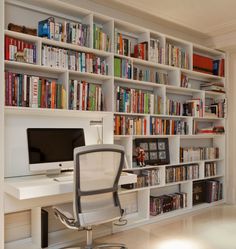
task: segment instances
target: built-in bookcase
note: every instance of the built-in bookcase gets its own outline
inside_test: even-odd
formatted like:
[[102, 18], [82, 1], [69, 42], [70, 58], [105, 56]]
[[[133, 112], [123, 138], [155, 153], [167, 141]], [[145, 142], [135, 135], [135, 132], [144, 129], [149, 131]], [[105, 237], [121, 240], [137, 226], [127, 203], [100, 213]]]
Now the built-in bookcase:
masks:
[[[5, 70], [17, 74], [24, 74], [56, 80], [64, 89], [64, 105], [61, 110], [54, 108], [35, 108], [9, 105], [4, 108], [5, 128], [5, 177], [31, 175], [27, 167], [27, 153], [25, 131], [26, 127], [83, 127], [87, 135], [86, 140], [90, 144], [96, 143], [97, 130], [89, 127], [89, 120], [103, 120], [103, 142], [124, 145], [126, 153], [126, 161], [124, 171], [140, 175], [142, 171], [159, 170], [159, 184], [120, 190], [121, 203], [128, 221], [127, 226], [112, 226], [113, 231], [119, 231], [147, 223], [154, 222], [198, 209], [212, 206], [224, 202], [226, 161], [225, 160], [227, 124], [226, 119], [226, 113], [222, 112], [222, 107], [226, 108], [225, 100], [227, 94], [223, 92], [206, 91], [201, 88], [203, 84], [220, 82], [225, 88], [226, 84], [225, 77], [193, 71], [193, 54], [199, 54], [215, 60], [220, 60], [226, 58], [223, 53], [148, 29], [85, 10], [64, 3], [46, 4], [23, 0], [21, 1], [5, 1], [5, 35], [12, 38], [31, 43], [35, 45], [36, 60], [34, 64], [27, 63], [11, 60], [5, 60]], [[88, 47], [29, 35], [6, 30], [10, 22], [21, 25], [37, 28], [38, 22], [52, 16], [59, 22], [77, 22], [88, 25], [90, 33]], [[142, 168], [135, 166], [134, 159], [135, 139], [168, 138], [170, 163], [162, 165], [147, 165]], [[96, 58], [99, 64], [103, 60], [106, 69], [104, 73], [97, 71], [80, 69], [77, 65], [70, 67], [45, 64], [44, 46], [61, 51], [69, 51], [77, 56]], [[97, 85], [101, 94], [102, 111], [83, 111], [74, 104], [71, 109], [71, 81], [79, 83], [84, 82]], [[222, 200], [197, 205], [193, 205], [193, 187], [195, 181], [217, 179], [223, 186]], [[150, 215], [150, 198], [183, 192], [186, 196], [186, 205], [180, 208], [154, 216]], [[180, 152], [181, 147], [219, 147], [219, 157], [214, 159], [205, 159], [181, 163]], [[198, 173], [196, 177], [170, 182], [166, 181], [167, 174], [173, 169], [182, 167], [188, 170], [193, 165], [197, 165]], [[107, 51], [100, 49], [94, 49], [96, 36], [93, 31], [96, 27], [110, 38], [110, 45]], [[159, 121], [164, 124], [181, 123], [184, 127], [182, 131], [166, 133], [166, 131], [155, 128]], [[188, 115], [183, 110], [183, 105], [192, 101], [202, 108], [201, 113], [196, 111]], [[200, 133], [199, 130], [219, 126], [224, 128], [225, 132], [216, 134]], [[178, 114], [170, 110], [170, 104], [168, 100], [174, 103], [178, 102], [182, 109]], [[145, 94], [145, 101], [142, 108], [132, 107], [142, 100], [141, 94]], [[19, 244], [23, 241], [18, 241], [11, 243], [6, 243], [6, 248], [12, 248]], [[206, 110], [206, 106], [218, 111], [211, 114]], [[135, 49], [139, 49], [142, 59], [135, 55]], [[61, 237], [61, 233], [52, 233], [50, 237]], [[127, 127], [137, 125], [136, 133]], [[31, 242], [27, 242], [27, 248], [34, 248]], [[122, 133], [115, 125], [123, 127]], [[50, 246], [54, 248], [57, 244], [52, 242]], [[77, 235], [73, 235], [67, 237], [75, 239]], [[207, 166], [210, 162], [214, 166]], [[132, 96], [137, 93], [136, 99]]]

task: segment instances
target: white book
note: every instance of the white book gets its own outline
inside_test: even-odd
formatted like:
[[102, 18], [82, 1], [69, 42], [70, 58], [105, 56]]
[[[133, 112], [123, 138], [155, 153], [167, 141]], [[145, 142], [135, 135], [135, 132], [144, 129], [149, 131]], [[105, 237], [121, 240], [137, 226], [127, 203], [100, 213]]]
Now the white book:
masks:
[[30, 86], [31, 99], [30, 97], [31, 101], [31, 107], [34, 108], [38, 108], [38, 87], [39, 77], [32, 76], [30, 82], [31, 88]]

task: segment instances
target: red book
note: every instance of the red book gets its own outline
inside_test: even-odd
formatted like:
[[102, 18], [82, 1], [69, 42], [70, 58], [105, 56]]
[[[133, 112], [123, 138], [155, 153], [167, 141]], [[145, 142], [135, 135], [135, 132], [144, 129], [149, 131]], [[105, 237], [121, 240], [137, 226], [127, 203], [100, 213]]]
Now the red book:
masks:
[[42, 79], [41, 84], [41, 104], [40, 102], [41, 108], [46, 108], [46, 83], [45, 79]]
[[10, 46], [10, 38], [7, 36], [5, 36], [5, 59], [8, 60], [10, 59], [9, 44]]
[[56, 105], [56, 82], [53, 80], [51, 83], [51, 108], [55, 109]]

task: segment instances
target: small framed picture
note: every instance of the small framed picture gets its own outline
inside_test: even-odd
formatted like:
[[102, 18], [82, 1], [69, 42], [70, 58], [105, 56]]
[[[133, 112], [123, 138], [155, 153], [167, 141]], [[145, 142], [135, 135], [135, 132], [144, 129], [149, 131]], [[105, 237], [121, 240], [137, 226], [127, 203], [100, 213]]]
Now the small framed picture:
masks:
[[158, 150], [165, 150], [165, 142], [158, 142]]
[[158, 159], [157, 152], [150, 152], [150, 160], [157, 160]]
[[157, 148], [157, 143], [155, 142], [150, 142], [149, 145], [149, 150], [152, 150], [150, 151], [155, 150], [156, 152]]
[[148, 143], [144, 142], [142, 143], [140, 143], [139, 146], [145, 150], [143, 151], [148, 151]]
[[166, 160], [166, 151], [159, 151], [158, 154], [158, 158], [161, 160]]

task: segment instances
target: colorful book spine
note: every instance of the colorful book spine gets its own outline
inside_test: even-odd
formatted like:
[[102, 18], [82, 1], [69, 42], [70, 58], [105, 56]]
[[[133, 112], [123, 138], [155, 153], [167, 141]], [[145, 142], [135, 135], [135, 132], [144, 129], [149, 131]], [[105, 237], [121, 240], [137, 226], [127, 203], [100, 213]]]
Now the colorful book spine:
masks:
[[133, 78], [132, 77], [132, 65], [130, 61], [126, 59], [123, 59], [115, 57], [114, 62], [114, 76], [117, 77], [129, 79]]
[[187, 193], [181, 192], [176, 192], [178, 193], [167, 194], [169, 195], [154, 196], [150, 196], [150, 215], [155, 216], [164, 213], [176, 210], [187, 207], [188, 200], [187, 197]]
[[142, 90], [117, 86], [116, 89], [116, 111], [119, 112], [134, 113], [157, 114], [159, 110], [160, 111], [161, 107], [159, 106], [161, 101], [158, 98], [153, 92]]
[[182, 120], [172, 120], [164, 119], [153, 117], [151, 117], [150, 120], [150, 134], [153, 135], [185, 135], [189, 134], [189, 127], [187, 122]]
[[146, 118], [140, 117], [131, 117], [123, 115], [116, 115], [114, 118], [114, 135], [146, 135], [147, 133], [147, 122]]
[[47, 108], [58, 109], [65, 108], [65, 106], [62, 106], [62, 96], [63, 86], [54, 80], [42, 78], [40, 77], [23, 74], [19, 74], [7, 71], [5, 73], [5, 106], [11, 106], [39, 108]]
[[91, 53], [78, 52], [76, 51], [64, 49], [59, 48], [45, 45], [43, 45], [42, 50], [42, 65], [45, 66], [71, 70], [76, 71], [87, 73], [93, 73], [97, 74], [108, 75], [108, 65], [107, 61], [103, 58]]
[[97, 111], [102, 111], [103, 109], [103, 105], [102, 86], [98, 84], [94, 83], [89, 83], [85, 81], [71, 80], [70, 79], [69, 94], [69, 109], [76, 110]]
[[176, 166], [170, 167], [166, 167], [166, 184], [175, 182], [179, 182], [189, 180], [198, 179], [199, 177], [199, 165], [197, 164], [194, 164], [190, 165]]
[[165, 53], [164, 52], [164, 48], [162, 48], [159, 40], [157, 39], [150, 39], [150, 47], [149, 60], [156, 63], [164, 64], [164, 57]]
[[102, 27], [101, 27], [96, 24], [94, 24], [93, 27], [93, 48], [96, 49], [107, 51], [111, 51], [111, 40], [109, 36], [103, 31]]
[[176, 101], [166, 98], [166, 115], [170, 115], [181, 116], [183, 112], [183, 107], [181, 102]]
[[36, 64], [36, 46], [34, 43], [23, 41], [25, 40], [16, 39], [6, 35], [5, 38], [5, 60], [15, 61], [33, 64]]
[[38, 36], [40, 37], [44, 37], [53, 40], [75, 44], [80, 46], [84, 46], [89, 47], [90, 35], [90, 25], [74, 22], [65, 21], [62, 23], [56, 22], [54, 17], [50, 17], [44, 20], [43, 20], [38, 23]]
[[205, 160], [211, 160], [218, 159], [219, 157], [219, 148], [217, 147], [181, 147], [180, 150], [180, 162], [187, 162]]
[[183, 68], [189, 69], [189, 55], [185, 48], [175, 46], [175, 45], [168, 43], [166, 45], [166, 61], [167, 65]]
[[115, 53], [119, 54], [120, 55], [129, 56], [130, 58], [131, 54], [131, 41], [129, 37], [124, 35], [125, 34], [120, 33], [116, 28], [114, 32], [115, 49]]
[[135, 66], [134, 68], [133, 66], [133, 79], [135, 80], [151, 82], [166, 85], [170, 84], [169, 83], [168, 77], [168, 73], [160, 72], [159, 73], [156, 69], [150, 68], [144, 68], [146, 69], [139, 67]]

